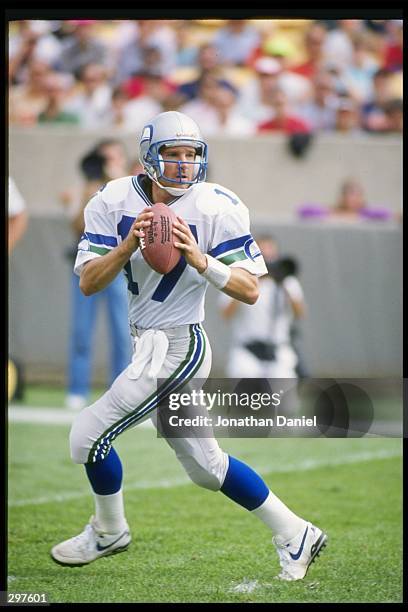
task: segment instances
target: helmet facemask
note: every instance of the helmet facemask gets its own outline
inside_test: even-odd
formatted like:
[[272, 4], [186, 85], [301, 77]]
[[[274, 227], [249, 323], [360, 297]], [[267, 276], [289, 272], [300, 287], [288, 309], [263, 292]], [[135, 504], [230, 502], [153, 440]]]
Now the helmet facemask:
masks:
[[[179, 196], [185, 194], [190, 187], [195, 184], [204, 181], [206, 177], [207, 165], [207, 146], [205, 142], [195, 136], [193, 138], [186, 134], [180, 135], [180, 137], [156, 140], [152, 137], [154, 129], [153, 125], [145, 126], [140, 144], [140, 160], [144, 167], [149, 178], [157, 184], [162, 189], [166, 190], [172, 195]], [[194, 148], [196, 151], [195, 161], [163, 160], [163, 147], [176, 147], [183, 146]], [[165, 171], [165, 164], [178, 164], [178, 172], [176, 178], [166, 176]], [[182, 176], [182, 166], [190, 166], [194, 165], [194, 171], [191, 179]], [[160, 179], [164, 179], [169, 183], [174, 184], [174, 188], [161, 184]], [[164, 113], [164, 115], [177, 115], [183, 117], [180, 113]], [[189, 122], [193, 121], [184, 116]], [[175, 126], [178, 127], [178, 121]]]

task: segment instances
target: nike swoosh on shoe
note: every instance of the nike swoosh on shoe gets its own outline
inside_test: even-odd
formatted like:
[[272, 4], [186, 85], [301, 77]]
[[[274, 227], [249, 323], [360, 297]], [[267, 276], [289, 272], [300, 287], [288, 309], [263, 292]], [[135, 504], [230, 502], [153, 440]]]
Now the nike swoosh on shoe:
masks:
[[110, 545], [102, 546], [97, 541], [96, 548], [98, 551], [102, 551], [107, 549], [111, 547], [119, 541], [122, 537], [128, 533], [129, 532], [125, 531], [114, 541], [109, 544]]
[[289, 552], [290, 555], [293, 560], [298, 560], [303, 552], [304, 544], [307, 534], [308, 530], [308, 526], [307, 526], [303, 536], [302, 541], [297, 553], [293, 553], [295, 554]]

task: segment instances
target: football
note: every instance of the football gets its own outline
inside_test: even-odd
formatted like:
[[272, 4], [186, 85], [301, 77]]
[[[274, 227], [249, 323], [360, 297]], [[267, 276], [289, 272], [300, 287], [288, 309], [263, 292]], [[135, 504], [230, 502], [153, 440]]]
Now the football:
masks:
[[156, 203], [150, 208], [154, 215], [151, 225], [144, 230], [145, 235], [144, 238], [140, 238], [140, 249], [145, 260], [153, 270], [164, 275], [170, 272], [176, 266], [179, 261], [181, 256], [181, 252], [174, 244], [175, 236], [172, 231], [173, 223], [177, 218], [175, 214], [170, 207], [163, 203]]

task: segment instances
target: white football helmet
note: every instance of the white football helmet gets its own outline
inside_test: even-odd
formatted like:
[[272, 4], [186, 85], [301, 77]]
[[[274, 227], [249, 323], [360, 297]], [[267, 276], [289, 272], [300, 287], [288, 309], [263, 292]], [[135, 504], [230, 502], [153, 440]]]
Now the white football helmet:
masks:
[[[176, 196], [182, 195], [194, 184], [204, 181], [206, 177], [207, 165], [207, 145], [202, 139], [199, 127], [191, 118], [177, 111], [162, 112], [154, 118], [150, 123], [144, 126], [140, 141], [140, 161], [149, 177], [161, 188]], [[191, 181], [183, 180], [181, 176], [181, 161], [173, 161], [165, 162], [178, 164], [180, 178], [172, 179], [165, 175], [163, 158], [160, 152], [163, 146], [187, 146], [196, 148], [196, 154], [194, 162], [182, 162], [195, 165], [195, 171]], [[168, 187], [163, 185], [158, 181], [161, 177], [177, 185], [190, 185], [186, 188]]]

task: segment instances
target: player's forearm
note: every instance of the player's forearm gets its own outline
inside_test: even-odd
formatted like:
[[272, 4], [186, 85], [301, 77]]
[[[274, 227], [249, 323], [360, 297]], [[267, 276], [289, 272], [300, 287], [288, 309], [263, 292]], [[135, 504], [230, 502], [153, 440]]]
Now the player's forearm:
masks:
[[132, 253], [126, 247], [123, 243], [106, 254], [88, 262], [83, 267], [80, 278], [80, 288], [84, 295], [89, 296], [102, 290], [110, 284], [129, 260]]
[[208, 255], [204, 255], [197, 250], [197, 256], [192, 264], [202, 276], [217, 288], [221, 290], [229, 296], [235, 299], [248, 304], [254, 304], [257, 300], [259, 296], [258, 278], [242, 268], [232, 268]]
[[248, 304], [254, 304], [257, 300], [259, 296], [258, 280], [257, 277], [243, 269], [237, 268], [233, 268], [231, 271], [231, 275], [229, 280], [225, 287], [222, 289], [224, 293], [235, 299]]
[[129, 260], [131, 256], [139, 247], [139, 238], [144, 236], [144, 229], [150, 225], [153, 214], [147, 207], [139, 215], [133, 223], [125, 240], [107, 254], [92, 260], [85, 264], [82, 270], [80, 280], [80, 288], [85, 295], [91, 295], [100, 291], [109, 285]]

